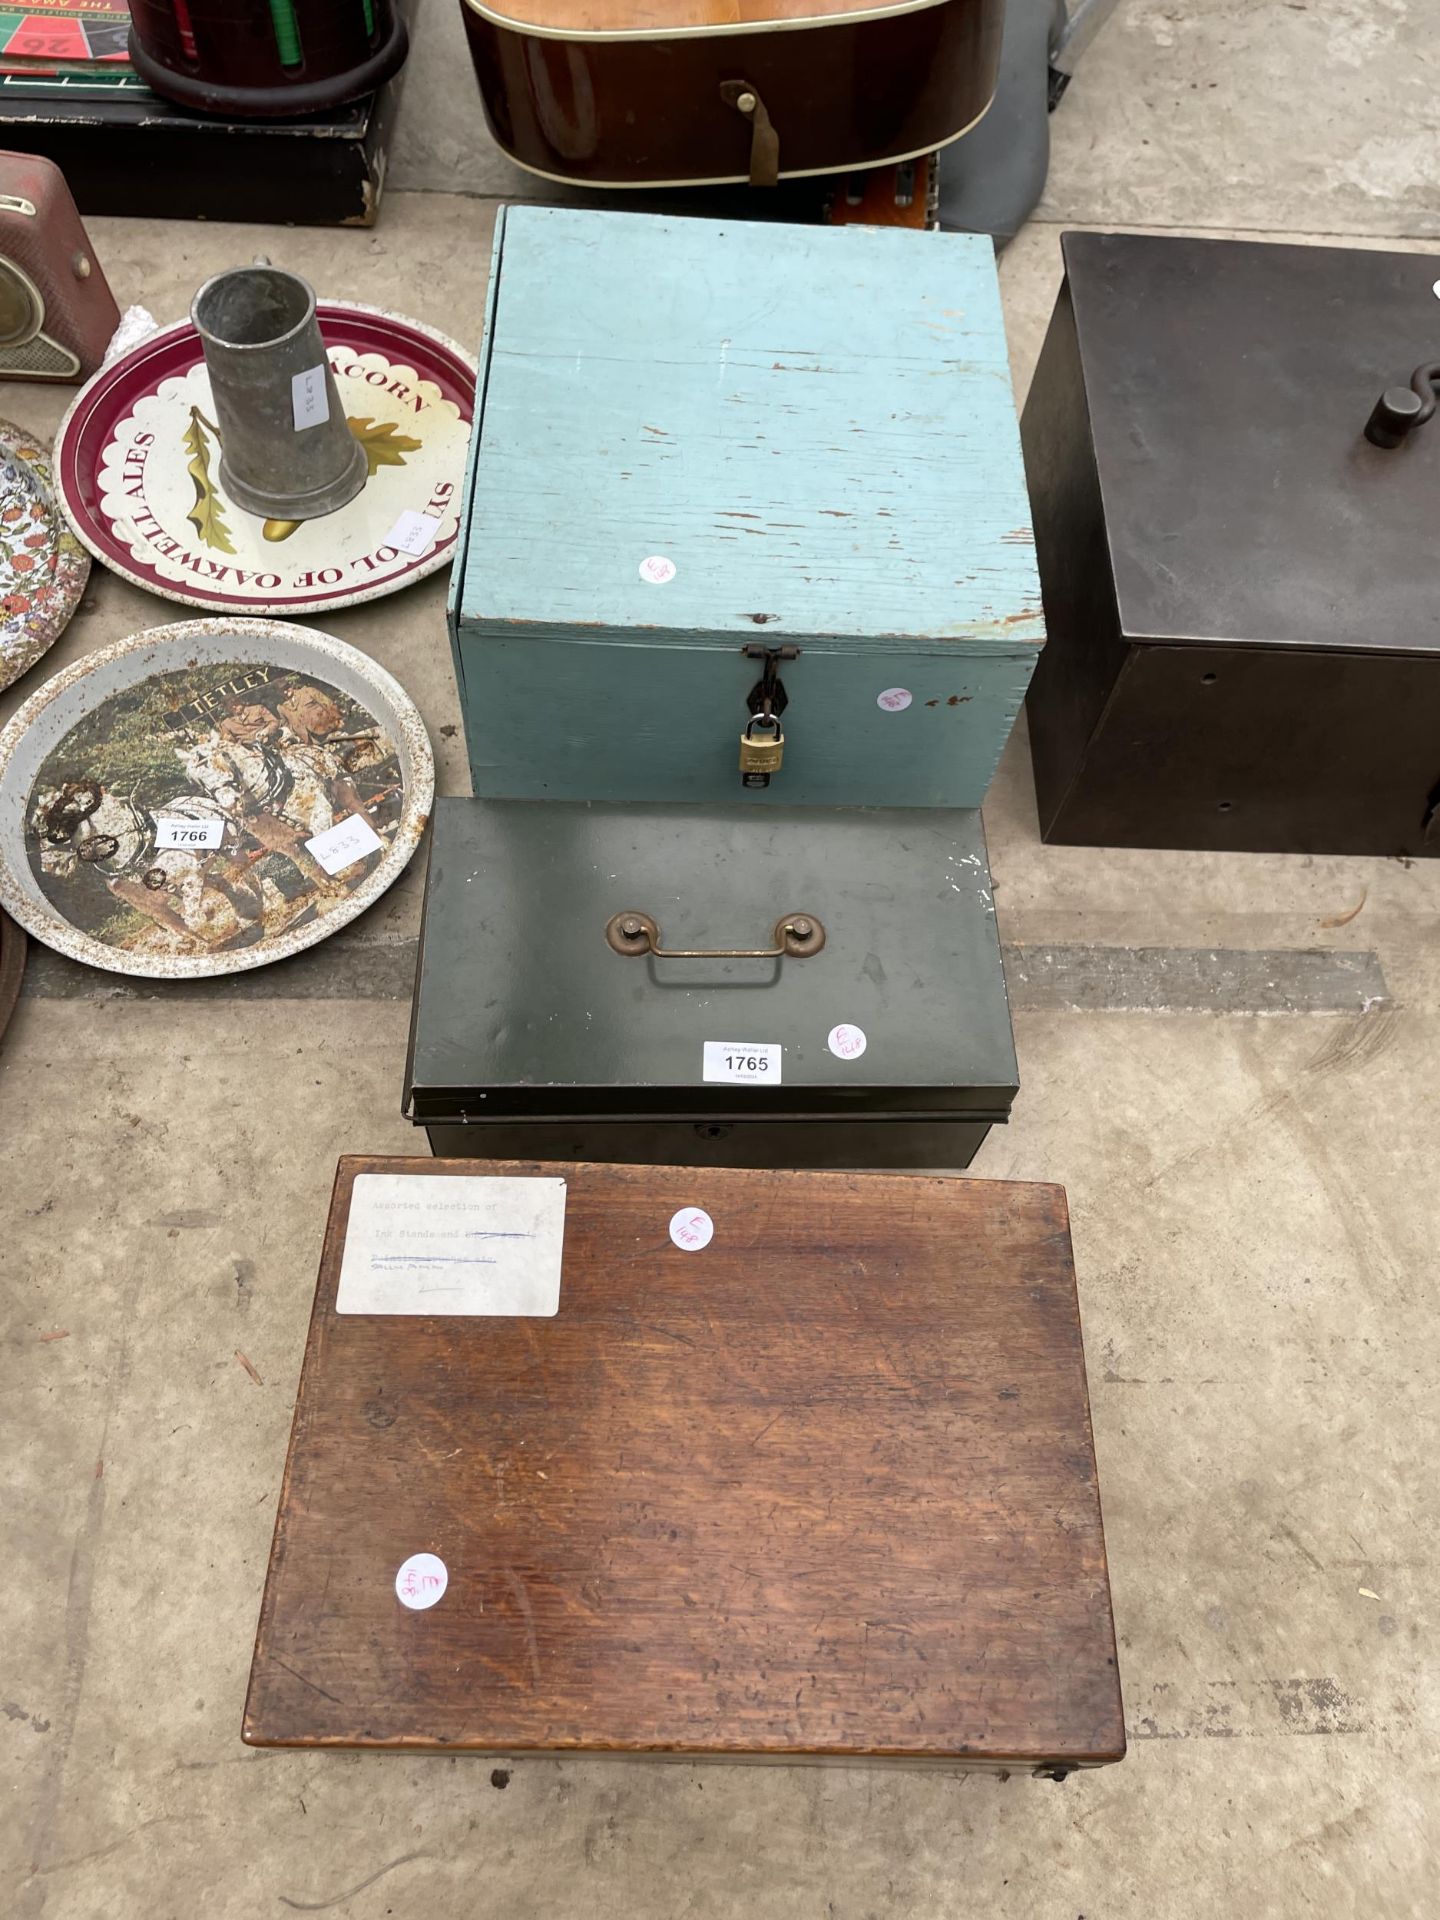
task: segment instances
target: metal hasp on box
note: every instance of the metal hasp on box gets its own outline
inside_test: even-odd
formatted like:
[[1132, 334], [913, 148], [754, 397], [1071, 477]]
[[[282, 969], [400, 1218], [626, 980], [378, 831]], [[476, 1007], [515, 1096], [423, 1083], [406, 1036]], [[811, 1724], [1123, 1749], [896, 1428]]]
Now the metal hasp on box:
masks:
[[[490, 797], [672, 802], [976, 807], [981, 804], [1043, 640], [1043, 623], [992, 246], [987, 237], [842, 227], [833, 229], [514, 206], [501, 210], [450, 618], [475, 793]], [[766, 784], [742, 784], [739, 739], [768, 696], [784, 731], [783, 762]]]
[[964, 1168], [993, 1124], [1008, 1119], [1018, 1075], [979, 813], [778, 810], [760, 818], [730, 809], [550, 805], [441, 799], [434, 820], [406, 1084], [406, 1110], [440, 1154], [755, 1166]]
[[1427, 421], [1421, 374], [1440, 375], [1440, 257], [1279, 244], [1072, 233], [1064, 237], [1066, 277], [1026, 406], [1022, 428], [1050, 640], [1029, 693], [1028, 714], [1041, 832], [1049, 842], [1325, 854], [1426, 855], [1440, 851], [1440, 605], [1435, 569], [1440, 508], [1440, 425]]
[[[250, 1745], [932, 1763], [1062, 1773], [1123, 1758], [1125, 1733], [1065, 1191], [1050, 1185], [927, 1178], [504, 1162], [479, 1174], [471, 1163], [347, 1157], [338, 1166], [243, 1719]], [[408, 1300], [391, 1265], [381, 1312], [347, 1302], [362, 1178], [434, 1247], [503, 1180], [509, 1207], [564, 1180], [558, 1297], [522, 1313], [418, 1313], [434, 1295], [420, 1265]]]

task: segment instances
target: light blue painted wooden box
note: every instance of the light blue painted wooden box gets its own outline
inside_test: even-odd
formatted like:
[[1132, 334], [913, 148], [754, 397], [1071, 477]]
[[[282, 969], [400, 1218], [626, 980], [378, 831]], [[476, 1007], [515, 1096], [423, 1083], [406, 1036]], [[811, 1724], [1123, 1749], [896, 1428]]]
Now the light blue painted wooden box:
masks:
[[[1043, 641], [1043, 619], [992, 247], [988, 237], [851, 228], [827, 229], [512, 205], [500, 213], [450, 623], [476, 794], [568, 800], [977, 807], [984, 797]], [[790, 646], [800, 654], [776, 667], [786, 695], [784, 766], [765, 790], [742, 786], [737, 747], [764, 664], [743, 650]]]

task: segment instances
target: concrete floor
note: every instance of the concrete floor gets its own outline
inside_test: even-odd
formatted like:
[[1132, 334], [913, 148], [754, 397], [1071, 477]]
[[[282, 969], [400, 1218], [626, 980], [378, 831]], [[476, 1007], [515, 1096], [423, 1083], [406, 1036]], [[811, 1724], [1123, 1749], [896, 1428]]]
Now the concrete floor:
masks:
[[[1021, 730], [986, 809], [1003, 931], [1010, 942], [1375, 951], [1395, 1005], [1354, 1017], [1017, 1011], [1023, 1092], [973, 1171], [1064, 1181], [1071, 1197], [1131, 1749], [1123, 1766], [1055, 1785], [972, 1775], [523, 1761], [500, 1793], [482, 1762], [246, 1751], [239, 1716], [334, 1158], [421, 1147], [398, 1114], [408, 1008], [366, 964], [414, 936], [418, 872], [333, 948], [237, 993], [130, 998], [109, 979], [39, 965], [0, 1055], [3, 1418], [8, 1471], [0, 1903], [25, 1920], [237, 1920], [257, 1914], [575, 1916], [1188, 1920], [1213, 1914], [1379, 1920], [1433, 1914], [1437, 1849], [1436, 1382], [1433, 1167], [1440, 1140], [1440, 864], [1081, 851], [1039, 845]], [[1003, 263], [1018, 379], [1027, 379], [1059, 277], [1059, 220], [1351, 234], [1439, 256], [1433, 12], [1398, 0], [1313, 6], [1134, 0], [1105, 31], [1060, 113], [1049, 199]], [[396, 306], [477, 342], [493, 205], [431, 191], [391, 195], [373, 235], [97, 220], [93, 234], [120, 296], [174, 317], [204, 273], [265, 250], [335, 294]], [[408, 187], [508, 191], [508, 170], [485, 145], [448, 9], [431, 0], [422, 21], [395, 174]], [[465, 788], [439, 581], [324, 623], [394, 669], [426, 712], [446, 791]], [[98, 572], [54, 665], [175, 611]], [[5, 387], [0, 414], [51, 427], [67, 396]]]

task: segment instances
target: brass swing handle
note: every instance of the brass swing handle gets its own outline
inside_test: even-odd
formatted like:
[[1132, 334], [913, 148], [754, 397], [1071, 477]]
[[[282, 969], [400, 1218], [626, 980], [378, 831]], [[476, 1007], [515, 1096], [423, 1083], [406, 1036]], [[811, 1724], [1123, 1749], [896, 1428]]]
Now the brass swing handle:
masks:
[[751, 121], [751, 144], [749, 174], [749, 183], [758, 186], [775, 186], [779, 177], [779, 137], [758, 91], [745, 80], [721, 82], [720, 93], [723, 102]]
[[658, 923], [647, 914], [627, 911], [615, 914], [606, 925], [605, 939], [614, 952], [631, 957], [647, 954], [662, 959], [806, 958], [821, 951], [827, 937], [822, 924], [812, 915], [796, 913], [783, 915], [774, 926], [772, 947], [756, 949], [668, 949], [662, 946]]

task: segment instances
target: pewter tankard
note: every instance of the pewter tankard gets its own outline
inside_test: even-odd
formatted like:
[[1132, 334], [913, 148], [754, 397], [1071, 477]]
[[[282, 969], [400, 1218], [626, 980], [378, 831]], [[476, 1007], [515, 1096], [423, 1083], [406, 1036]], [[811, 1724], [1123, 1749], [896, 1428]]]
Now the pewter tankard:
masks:
[[220, 479], [226, 493], [241, 509], [267, 519], [306, 521], [332, 513], [359, 494], [367, 479], [367, 457], [348, 427], [318, 327], [315, 292], [303, 278], [267, 264], [229, 269], [207, 281], [196, 294], [191, 308], [210, 376], [222, 447]]

